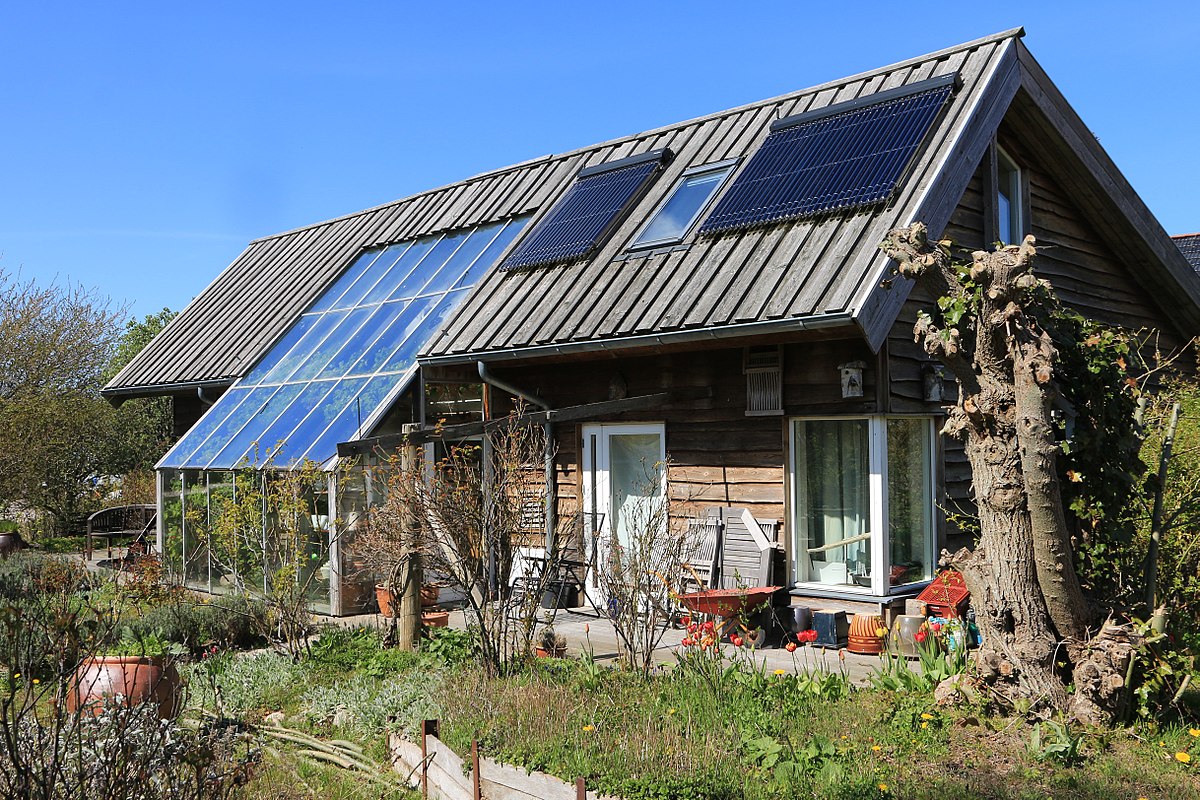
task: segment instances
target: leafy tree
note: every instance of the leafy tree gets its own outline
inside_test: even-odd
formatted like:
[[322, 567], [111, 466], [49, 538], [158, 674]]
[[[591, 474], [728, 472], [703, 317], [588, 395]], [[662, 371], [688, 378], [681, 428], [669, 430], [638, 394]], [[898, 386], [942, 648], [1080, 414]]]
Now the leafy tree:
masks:
[[71, 284], [41, 286], [0, 270], [0, 504], [15, 505], [46, 514], [52, 528], [61, 530], [78, 523], [83, 514], [101, 502], [102, 478], [154, 465], [170, 435], [170, 407], [162, 400], [139, 400], [115, 409], [98, 394], [105, 376], [114, 374], [171, 316], [169, 310], [124, 324], [124, 313], [94, 291]]

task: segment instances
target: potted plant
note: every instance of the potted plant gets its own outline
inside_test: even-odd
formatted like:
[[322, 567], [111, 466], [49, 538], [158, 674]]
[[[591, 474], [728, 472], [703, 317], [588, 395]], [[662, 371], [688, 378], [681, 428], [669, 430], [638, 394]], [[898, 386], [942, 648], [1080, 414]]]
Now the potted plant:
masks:
[[100, 714], [106, 703], [114, 702], [129, 706], [153, 702], [161, 719], [173, 719], [180, 711], [181, 681], [172, 659], [187, 652], [183, 645], [165, 640], [160, 631], [139, 634], [126, 626], [119, 640], [104, 653], [85, 659], [76, 670], [68, 698], [69, 710], [85, 710], [93, 714]]
[[560, 658], [565, 656], [567, 641], [565, 636], [556, 632], [552, 624], [547, 624], [542, 628], [540, 636], [535, 646], [536, 657], [543, 658], [553, 657]]

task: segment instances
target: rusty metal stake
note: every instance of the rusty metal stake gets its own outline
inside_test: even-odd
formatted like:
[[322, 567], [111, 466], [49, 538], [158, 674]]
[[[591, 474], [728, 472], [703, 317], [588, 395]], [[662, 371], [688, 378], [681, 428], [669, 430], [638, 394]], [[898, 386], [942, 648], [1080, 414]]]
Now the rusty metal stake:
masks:
[[576, 800], [586, 800], [587, 791], [586, 790], [585, 780], [582, 778], [576, 778]]
[[473, 738], [471, 748], [472, 770], [473, 792], [473, 800], [482, 800], [479, 751], [477, 740]]

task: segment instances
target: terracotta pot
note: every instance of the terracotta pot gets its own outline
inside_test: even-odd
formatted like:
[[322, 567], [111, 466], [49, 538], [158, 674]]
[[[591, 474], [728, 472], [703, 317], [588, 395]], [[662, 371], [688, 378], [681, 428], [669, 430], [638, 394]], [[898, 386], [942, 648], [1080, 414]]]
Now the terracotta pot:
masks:
[[435, 584], [424, 584], [420, 590], [420, 597], [422, 609], [437, 605], [439, 599], [441, 587]]
[[883, 620], [877, 615], [861, 613], [855, 615], [849, 629], [847, 648], [850, 652], [858, 654], [879, 654], [884, 651], [885, 635], [881, 635], [877, 632], [884, 629]]
[[535, 653], [538, 658], [548, 658], [552, 657], [557, 658], [564, 658], [566, 651], [566, 646], [565, 645], [549, 650], [541, 646], [535, 646]]
[[448, 627], [449, 611], [423, 611], [421, 617], [423, 625], [427, 627]]
[[181, 697], [179, 676], [173, 664], [160, 657], [114, 656], [101, 656], [85, 660], [76, 671], [68, 697], [68, 708], [72, 711], [82, 709], [95, 715], [100, 714], [107, 699], [118, 698], [121, 705], [132, 706], [145, 702], [155, 703], [159, 719], [171, 719], [178, 715]]

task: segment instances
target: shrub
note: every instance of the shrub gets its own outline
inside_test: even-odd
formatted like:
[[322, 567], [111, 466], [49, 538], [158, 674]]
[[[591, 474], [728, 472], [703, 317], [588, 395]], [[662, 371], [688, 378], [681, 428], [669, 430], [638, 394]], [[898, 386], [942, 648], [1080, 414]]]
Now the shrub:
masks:
[[336, 628], [330, 627], [310, 647], [310, 651], [303, 663], [309, 670], [339, 674], [353, 672], [376, 678], [385, 677], [414, 668], [426, 660], [418, 653], [387, 647], [382, 634], [378, 629], [371, 627]]
[[311, 722], [332, 724], [346, 732], [364, 739], [376, 736], [384, 730], [402, 731], [413, 736], [417, 735], [422, 720], [441, 717], [441, 708], [433, 696], [446, 676], [438, 669], [427, 669], [405, 673], [381, 680], [359, 673], [354, 673], [333, 685], [316, 687], [303, 696], [305, 714]]
[[262, 602], [238, 596], [218, 596], [209, 601], [200, 601], [189, 598], [176, 598], [162, 605], [153, 606], [128, 622], [135, 633], [154, 632], [167, 640], [182, 645], [195, 655], [214, 646], [220, 649], [247, 649], [265, 644], [267, 640], [261, 635], [268, 612]]
[[241, 654], [227, 652], [218, 654], [186, 667], [182, 671], [190, 686], [193, 704], [214, 709], [221, 714], [245, 714], [250, 712], [276, 710], [293, 685], [304, 680], [304, 670], [287, 656], [273, 652]]

